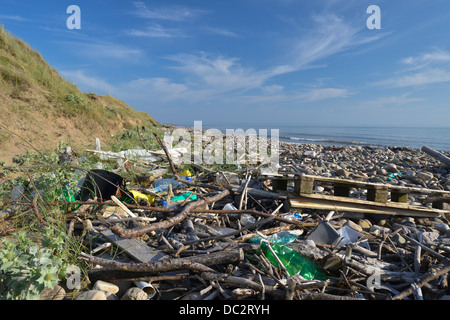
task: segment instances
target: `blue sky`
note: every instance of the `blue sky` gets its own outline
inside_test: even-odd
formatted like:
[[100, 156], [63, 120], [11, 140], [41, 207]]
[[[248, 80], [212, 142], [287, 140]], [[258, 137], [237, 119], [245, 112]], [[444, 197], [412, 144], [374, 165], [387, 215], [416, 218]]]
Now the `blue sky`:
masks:
[[[139, 110], [147, 112], [161, 122], [192, 125], [195, 120], [201, 120], [206, 124], [286, 124], [394, 126], [418, 125], [423, 126], [450, 126], [450, 0], [415, 1], [395, 0], [384, 1], [370, 0], [247, 0], [121, 1], [93, 0], [86, 1], [38, 0], [0, 0], [0, 20], [10, 32], [26, 41], [66, 78], [84, 91], [113, 95]], [[81, 30], [68, 30], [66, 23], [70, 15], [66, 11], [71, 4], [81, 8]], [[371, 5], [377, 5], [381, 11], [381, 29], [368, 29], [366, 22], [370, 15], [366, 9]]]

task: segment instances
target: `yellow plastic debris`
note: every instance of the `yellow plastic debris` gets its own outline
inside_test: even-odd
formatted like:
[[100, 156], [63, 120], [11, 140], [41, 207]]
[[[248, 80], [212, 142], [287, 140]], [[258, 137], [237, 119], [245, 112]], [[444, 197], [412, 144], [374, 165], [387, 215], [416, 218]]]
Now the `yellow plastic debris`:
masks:
[[190, 171], [188, 170], [186, 170], [181, 174], [185, 177], [191, 177], [192, 175]]
[[147, 195], [134, 190], [129, 191], [132, 193], [135, 200], [137, 202], [140, 204], [143, 203], [148, 203], [148, 205], [150, 205], [155, 201], [154, 196], [150, 195]]

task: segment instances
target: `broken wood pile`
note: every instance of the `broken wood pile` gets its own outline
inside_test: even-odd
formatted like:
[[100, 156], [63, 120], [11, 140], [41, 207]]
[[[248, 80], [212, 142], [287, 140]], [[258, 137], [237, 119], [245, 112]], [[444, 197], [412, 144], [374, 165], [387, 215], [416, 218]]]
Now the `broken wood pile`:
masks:
[[[196, 200], [187, 199], [163, 205], [157, 200], [151, 205], [126, 204], [115, 197], [106, 202], [90, 201], [77, 203], [82, 207], [65, 217], [74, 237], [80, 231], [96, 241], [91, 251], [82, 253], [80, 259], [92, 265], [84, 291], [77, 299], [89, 299], [103, 286], [116, 288], [104, 298], [111, 299], [208, 300], [449, 300], [450, 244], [449, 211], [432, 204], [431, 197], [446, 198], [449, 192], [443, 190], [418, 188], [302, 174], [261, 174], [260, 170], [237, 170], [233, 172], [218, 172], [196, 165], [192, 181], [180, 177], [166, 152], [175, 180], [183, 183], [183, 188], [157, 193], [157, 197], [168, 200], [176, 194], [196, 195]], [[428, 198], [421, 207], [416, 203], [410, 204], [407, 196], [412, 193]], [[151, 192], [141, 187], [140, 192]]]
[[[69, 237], [82, 242], [85, 248], [79, 256], [79, 262], [88, 265], [86, 279], [78, 289], [71, 289], [62, 295], [66, 299], [91, 300], [311, 300], [450, 300], [449, 278], [450, 266], [450, 235], [448, 203], [450, 192], [450, 171], [440, 163], [442, 154], [437, 162], [416, 150], [392, 148], [335, 147], [281, 144], [281, 156], [277, 170], [260, 165], [239, 167], [228, 171], [190, 163], [191, 178], [171, 160], [171, 154], [159, 138], [163, 150], [157, 156], [167, 156], [162, 168], [153, 164], [151, 172], [127, 184], [118, 175], [122, 171], [106, 172], [109, 178], [95, 179], [102, 170], [89, 170], [89, 189], [101, 189], [101, 184], [109, 193], [100, 192], [90, 199], [50, 203], [59, 206], [79, 206], [64, 215]], [[47, 223], [35, 197], [29, 209], [43, 225]], [[141, 165], [125, 155], [124, 169]], [[164, 180], [169, 181], [165, 188], [156, 184]], [[168, 169], [170, 179], [160, 179]]]

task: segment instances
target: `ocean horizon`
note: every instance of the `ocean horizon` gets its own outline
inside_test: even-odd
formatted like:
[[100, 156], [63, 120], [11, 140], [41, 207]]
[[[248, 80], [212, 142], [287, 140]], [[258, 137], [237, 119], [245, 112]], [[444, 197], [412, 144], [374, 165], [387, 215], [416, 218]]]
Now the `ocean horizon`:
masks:
[[[279, 140], [283, 142], [299, 144], [314, 144], [326, 146], [360, 146], [383, 147], [407, 147], [417, 149], [427, 146], [437, 150], [446, 152], [450, 151], [450, 127], [375, 127], [342, 126], [304, 125], [291, 125], [237, 124], [209, 124], [202, 123], [202, 129], [217, 129], [225, 134], [227, 129], [235, 130], [240, 129], [246, 131], [253, 128], [259, 136], [259, 129], [268, 129], [268, 139], [272, 128], [279, 130]], [[194, 125], [181, 124], [178, 126], [188, 127], [192, 128]]]

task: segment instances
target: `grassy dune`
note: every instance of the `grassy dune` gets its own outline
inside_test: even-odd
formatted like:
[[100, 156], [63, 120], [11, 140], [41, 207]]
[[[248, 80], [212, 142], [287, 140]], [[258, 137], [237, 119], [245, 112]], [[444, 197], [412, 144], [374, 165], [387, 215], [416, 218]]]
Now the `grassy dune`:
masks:
[[111, 96], [103, 96], [92, 93], [84, 93], [75, 85], [67, 81], [53, 68], [44, 60], [40, 53], [34, 50], [22, 40], [12, 35], [1, 25], [0, 30], [0, 160], [9, 163], [13, 156], [30, 150], [30, 144], [44, 152], [58, 146], [61, 141], [70, 144], [74, 148], [83, 148], [93, 146], [97, 137], [106, 142], [111, 140], [113, 136], [122, 131], [144, 126], [148, 128], [157, 128], [162, 126], [153, 117], [144, 112], [137, 111], [123, 102]]

